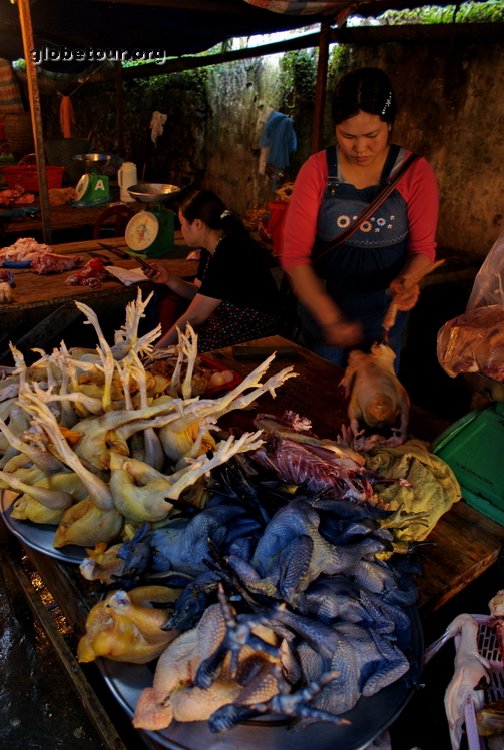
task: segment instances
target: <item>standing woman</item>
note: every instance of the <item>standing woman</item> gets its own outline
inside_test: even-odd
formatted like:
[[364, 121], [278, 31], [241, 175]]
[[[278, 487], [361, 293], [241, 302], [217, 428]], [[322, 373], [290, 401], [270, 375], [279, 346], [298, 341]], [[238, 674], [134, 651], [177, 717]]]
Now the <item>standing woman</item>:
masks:
[[[343, 77], [333, 95], [332, 112], [337, 145], [312, 155], [302, 167], [297, 178], [287, 214], [283, 238], [282, 265], [301, 304], [300, 314], [306, 346], [341, 366], [345, 364], [348, 350], [357, 346], [364, 348], [382, 337], [382, 322], [393, 295], [399, 310], [410, 310], [418, 300], [419, 286], [411, 280], [421, 278], [435, 257], [438, 210], [438, 192], [433, 170], [424, 158], [417, 158], [408, 168], [391, 194], [352, 235], [335, 249], [324, 253], [321, 248], [345, 230], [377, 196], [408, 157], [409, 151], [391, 142], [391, 133], [396, 114], [396, 100], [388, 76], [378, 68], [360, 68]], [[398, 358], [407, 315], [402, 311], [391, 331], [389, 341]]]
[[157, 349], [178, 342], [177, 328], [183, 331], [189, 322], [198, 333], [198, 351], [205, 351], [278, 333], [280, 300], [277, 287], [270, 270], [271, 261], [267, 251], [250, 237], [240, 220], [231, 212], [212, 191], [200, 190], [190, 195], [181, 205], [178, 213], [183, 239], [189, 247], [201, 249], [199, 265], [194, 281], [187, 281], [170, 273], [160, 260], [151, 262], [153, 270], [145, 273], [156, 283], [165, 284], [178, 295], [189, 302], [186, 309], [155, 344]]

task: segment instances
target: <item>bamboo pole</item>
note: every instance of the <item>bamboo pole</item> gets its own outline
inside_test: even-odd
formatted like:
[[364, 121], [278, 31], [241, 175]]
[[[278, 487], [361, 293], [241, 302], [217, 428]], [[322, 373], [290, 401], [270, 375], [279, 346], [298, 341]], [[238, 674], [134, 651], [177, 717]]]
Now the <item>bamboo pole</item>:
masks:
[[48, 195], [47, 175], [45, 167], [45, 153], [41, 109], [36, 67], [30, 53], [35, 49], [29, 4], [29, 0], [17, 0], [22, 34], [23, 47], [27, 73], [28, 92], [34, 141], [39, 189], [39, 198], [41, 215], [43, 242], [51, 243], [50, 209]]

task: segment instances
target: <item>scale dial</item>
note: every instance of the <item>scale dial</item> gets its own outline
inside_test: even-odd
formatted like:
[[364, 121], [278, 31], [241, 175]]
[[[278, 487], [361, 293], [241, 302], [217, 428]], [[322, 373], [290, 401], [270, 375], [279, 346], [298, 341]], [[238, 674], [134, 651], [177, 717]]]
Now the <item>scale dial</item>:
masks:
[[125, 231], [125, 238], [128, 246], [131, 250], [139, 252], [147, 249], [155, 241], [159, 231], [159, 223], [156, 215], [149, 211], [142, 210], [134, 215], [129, 221]]
[[75, 191], [76, 194], [74, 198], [78, 201], [82, 199], [88, 188], [90, 178], [88, 173], [84, 173], [80, 178], [76, 186]]

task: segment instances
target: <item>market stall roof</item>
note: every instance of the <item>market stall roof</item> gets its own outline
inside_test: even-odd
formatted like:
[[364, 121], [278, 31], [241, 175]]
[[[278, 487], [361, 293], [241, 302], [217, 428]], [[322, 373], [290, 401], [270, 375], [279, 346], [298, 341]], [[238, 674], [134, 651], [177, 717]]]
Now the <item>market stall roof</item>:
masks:
[[[419, 0], [334, 0], [330, 2], [310, 0], [124, 0], [109, 2], [105, 0], [72, 0], [66, 3], [59, 0], [29, 0], [35, 46], [39, 49], [62, 46], [72, 49], [119, 49], [144, 51], [161, 50], [169, 57], [205, 51], [228, 38], [278, 32], [300, 28], [329, 18], [340, 26], [350, 14], [376, 16], [391, 8], [418, 7], [429, 3]], [[24, 55], [17, 7], [7, 0], [0, 0], [0, 57], [13, 60]], [[47, 61], [44, 67], [56, 70], [60, 61]], [[66, 60], [59, 68], [71, 73], [71, 60]], [[447, 4], [442, 0], [439, 5]]]

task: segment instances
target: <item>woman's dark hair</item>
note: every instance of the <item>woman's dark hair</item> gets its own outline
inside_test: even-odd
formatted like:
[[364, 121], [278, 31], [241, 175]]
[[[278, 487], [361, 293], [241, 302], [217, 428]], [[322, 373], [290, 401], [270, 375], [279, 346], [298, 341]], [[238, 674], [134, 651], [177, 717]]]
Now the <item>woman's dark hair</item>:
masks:
[[345, 75], [340, 81], [333, 95], [332, 102], [332, 115], [333, 123], [337, 125], [361, 111], [379, 116], [382, 121], [393, 124], [396, 116], [396, 101], [390, 80], [383, 70], [376, 68], [359, 68]]
[[180, 204], [179, 209], [183, 216], [188, 222], [192, 222], [196, 219], [201, 219], [210, 229], [220, 229], [227, 232], [234, 230], [240, 230], [245, 231], [244, 226], [237, 216], [227, 209], [224, 204], [216, 194], [208, 190], [197, 190], [191, 194], [184, 200]]

